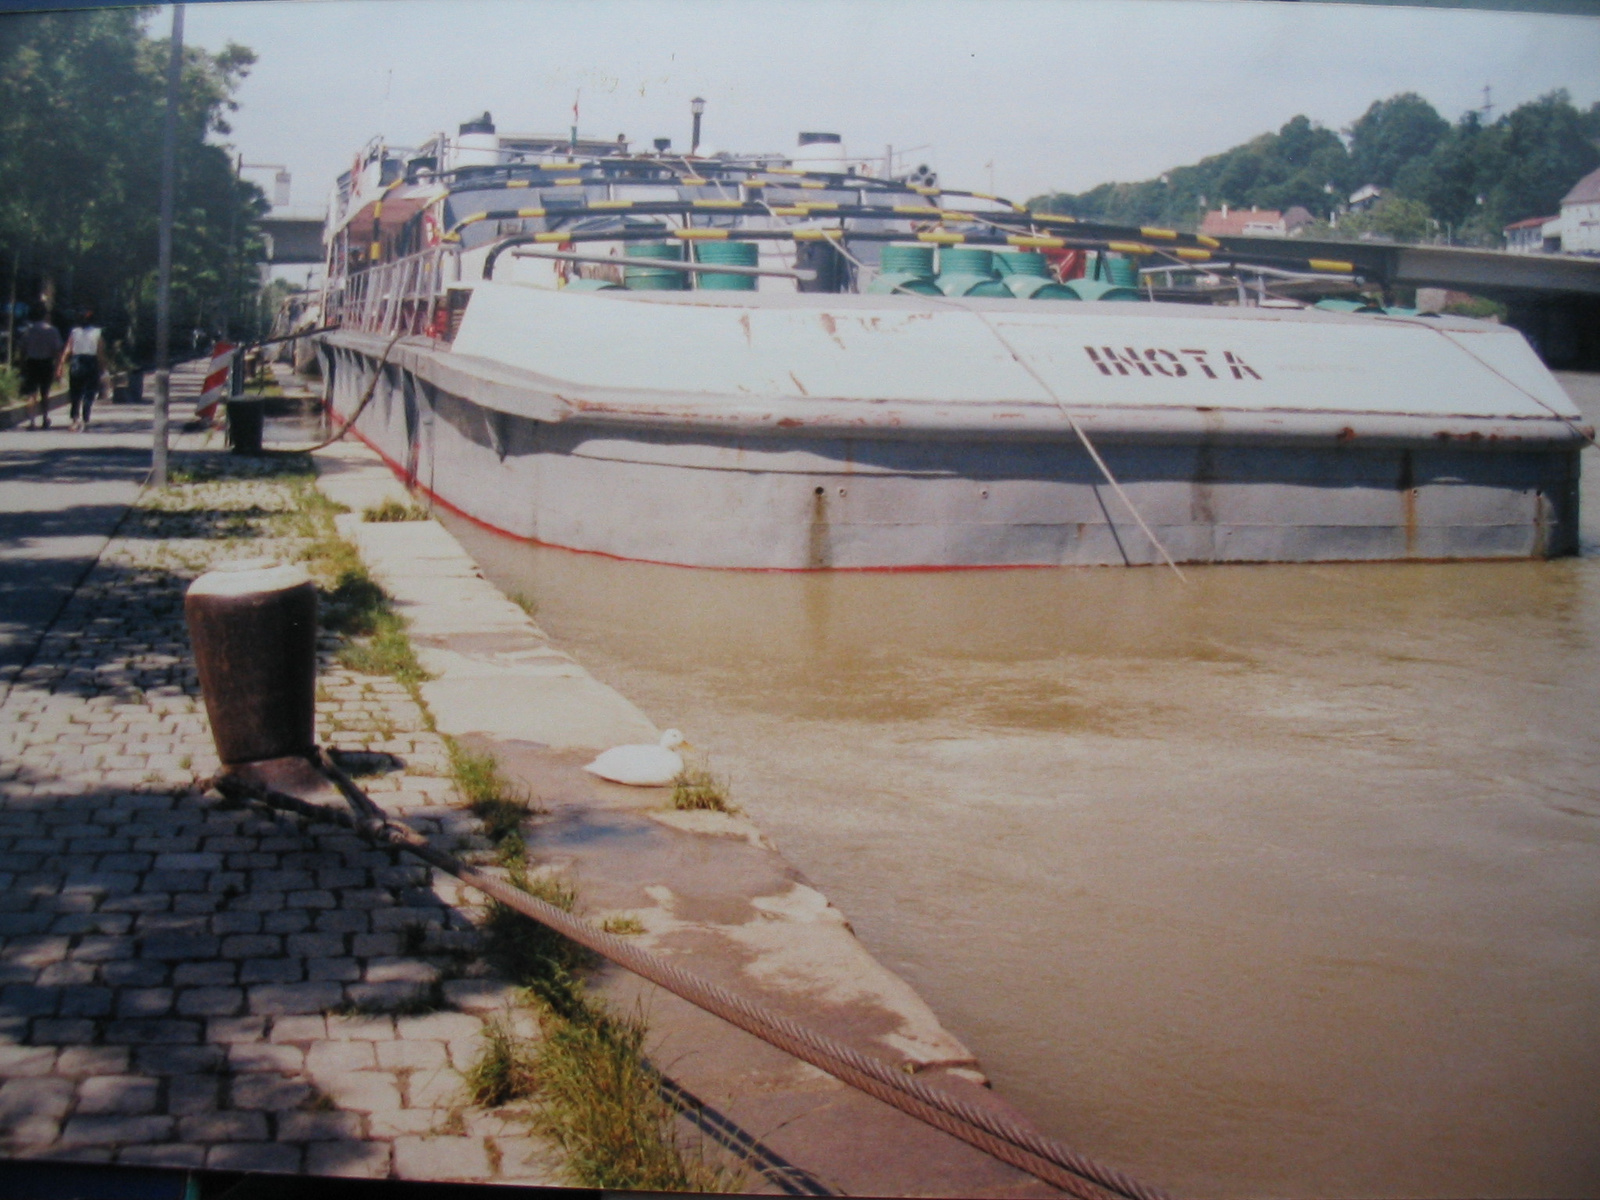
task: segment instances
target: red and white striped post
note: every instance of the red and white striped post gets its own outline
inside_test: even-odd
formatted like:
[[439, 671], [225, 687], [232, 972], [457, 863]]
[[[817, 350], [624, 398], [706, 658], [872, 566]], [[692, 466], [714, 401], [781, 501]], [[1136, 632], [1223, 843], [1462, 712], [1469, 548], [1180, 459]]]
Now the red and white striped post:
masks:
[[196, 408], [196, 416], [208, 421], [213, 418], [220, 402], [226, 399], [229, 394], [232, 363], [236, 348], [230, 342], [220, 341], [213, 348], [211, 363], [204, 384], [203, 391]]

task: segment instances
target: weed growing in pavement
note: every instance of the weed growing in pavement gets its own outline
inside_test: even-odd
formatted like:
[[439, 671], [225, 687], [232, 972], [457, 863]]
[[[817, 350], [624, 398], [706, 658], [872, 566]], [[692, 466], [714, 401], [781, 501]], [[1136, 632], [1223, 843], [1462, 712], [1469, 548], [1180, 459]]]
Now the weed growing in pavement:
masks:
[[509, 593], [508, 598], [531, 617], [537, 616], [538, 608], [537, 601], [522, 591], [518, 590]]
[[739, 812], [738, 808], [731, 803], [729, 782], [715, 776], [704, 763], [687, 764], [673, 780], [672, 806], [679, 810], [708, 810], [726, 813]]
[[624, 915], [606, 918], [602, 924], [602, 928], [604, 932], [619, 936], [629, 936], [642, 934], [646, 931], [644, 925], [636, 917]]
[[533, 1095], [537, 1087], [536, 1056], [528, 1040], [518, 1035], [506, 1017], [492, 1017], [485, 1021], [481, 1034], [483, 1048], [478, 1059], [464, 1074], [467, 1091], [475, 1105], [492, 1108]]
[[390, 497], [378, 504], [365, 508], [362, 513], [362, 521], [374, 523], [389, 523], [422, 521], [430, 519], [431, 515], [428, 510], [414, 503], [405, 503]]
[[508, 860], [525, 861], [525, 845], [520, 833], [522, 822], [528, 817], [544, 810], [536, 806], [527, 790], [518, 786], [504, 776], [492, 754], [471, 752], [452, 738], [446, 738], [453, 778], [470, 811], [483, 823], [485, 836], [495, 845], [503, 865], [514, 865]]

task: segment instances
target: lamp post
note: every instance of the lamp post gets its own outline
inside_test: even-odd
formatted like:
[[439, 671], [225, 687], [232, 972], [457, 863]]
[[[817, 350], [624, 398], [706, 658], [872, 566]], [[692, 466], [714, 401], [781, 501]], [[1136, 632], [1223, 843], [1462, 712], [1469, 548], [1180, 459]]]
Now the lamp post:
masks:
[[691, 147], [690, 154], [691, 158], [697, 154], [701, 136], [701, 120], [707, 103], [702, 97], [696, 97], [691, 100], [692, 126]]
[[153, 417], [152, 484], [165, 488], [168, 478], [168, 415], [170, 384], [170, 298], [172, 243], [176, 182], [176, 124], [182, 65], [184, 5], [179, 3], [173, 9], [163, 127], [161, 177], [158, 226], [158, 262], [155, 394]]

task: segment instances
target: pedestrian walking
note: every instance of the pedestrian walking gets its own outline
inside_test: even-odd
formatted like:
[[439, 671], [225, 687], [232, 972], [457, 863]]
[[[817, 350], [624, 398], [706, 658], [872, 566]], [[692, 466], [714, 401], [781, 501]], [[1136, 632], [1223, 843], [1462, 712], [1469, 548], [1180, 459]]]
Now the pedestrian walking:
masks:
[[[38, 394], [38, 416], [44, 428], [49, 429], [51, 425], [48, 404], [50, 390], [58, 374], [58, 359], [64, 346], [59, 331], [45, 319], [45, 311], [42, 305], [35, 304], [30, 311], [30, 322], [24, 329], [21, 340], [22, 356], [22, 394], [25, 405], [34, 392]], [[35, 419], [30, 413], [28, 429], [35, 428]]]
[[69, 367], [69, 387], [71, 427], [74, 431], [84, 431], [88, 427], [93, 403], [99, 393], [106, 362], [105, 341], [102, 330], [94, 323], [92, 310], [86, 308], [69, 334], [62, 356], [62, 365]]

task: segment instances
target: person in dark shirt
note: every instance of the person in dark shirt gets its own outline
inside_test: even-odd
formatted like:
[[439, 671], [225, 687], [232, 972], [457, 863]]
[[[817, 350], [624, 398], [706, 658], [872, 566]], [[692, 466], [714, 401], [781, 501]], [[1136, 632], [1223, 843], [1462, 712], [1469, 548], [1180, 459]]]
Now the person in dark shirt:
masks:
[[[38, 393], [38, 414], [44, 428], [49, 429], [51, 425], [48, 406], [49, 394], [59, 371], [58, 361], [63, 349], [63, 341], [58, 330], [46, 320], [42, 306], [35, 305], [30, 314], [31, 319], [21, 336], [22, 360], [22, 395], [25, 402], [33, 393]], [[29, 429], [34, 429], [34, 419], [30, 414]]]

